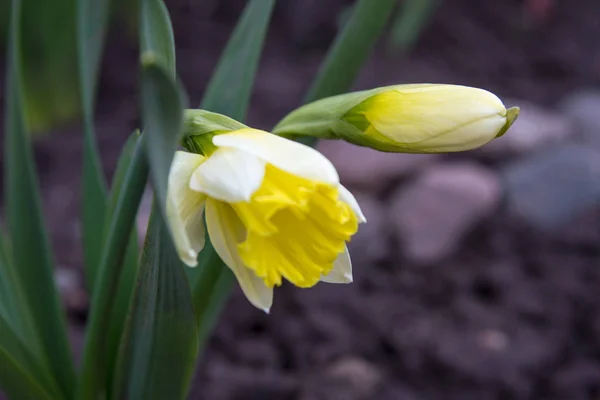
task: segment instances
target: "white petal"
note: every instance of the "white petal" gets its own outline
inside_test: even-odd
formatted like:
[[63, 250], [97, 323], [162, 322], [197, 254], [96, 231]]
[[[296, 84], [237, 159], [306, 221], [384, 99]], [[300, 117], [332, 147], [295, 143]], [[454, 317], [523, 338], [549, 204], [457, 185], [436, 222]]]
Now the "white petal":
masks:
[[231, 203], [243, 201], [249, 201], [253, 193], [260, 188], [265, 174], [265, 162], [253, 154], [241, 150], [229, 148], [223, 148], [216, 151], [195, 171], [190, 182], [190, 188], [196, 191], [204, 193], [213, 198]]
[[272, 304], [273, 294], [273, 289], [266, 286], [263, 280], [259, 278], [248, 268], [244, 264], [239, 255], [237, 244], [244, 240], [245, 230], [241, 222], [231, 207], [225, 203], [209, 198], [206, 207], [206, 220], [209, 234], [213, 245], [217, 253], [223, 261], [232, 271], [236, 277], [241, 288], [248, 300], [256, 307], [268, 313]]
[[321, 282], [332, 283], [350, 283], [353, 281], [351, 259], [347, 247], [345, 247], [344, 251], [338, 255], [338, 257], [334, 263], [332, 270], [326, 275], [321, 277]]
[[196, 154], [179, 151], [175, 155], [170, 169], [167, 199], [167, 217], [169, 225], [179, 257], [186, 265], [193, 267], [197, 265], [197, 256], [204, 246], [205, 242], [205, 229], [202, 217], [206, 195], [194, 191], [189, 188], [189, 182], [193, 172], [204, 162], [204, 157]]
[[317, 151], [310, 147], [263, 131], [252, 129], [242, 129], [231, 133], [218, 135], [213, 138], [213, 144], [219, 147], [235, 148], [251, 153], [278, 168], [291, 174], [311, 180], [331, 184], [339, 184], [339, 177], [335, 168], [327, 158]]
[[353, 211], [356, 215], [359, 223], [366, 223], [367, 221], [357, 201], [350, 191], [341, 184], [338, 187], [338, 196], [340, 200], [348, 204]]

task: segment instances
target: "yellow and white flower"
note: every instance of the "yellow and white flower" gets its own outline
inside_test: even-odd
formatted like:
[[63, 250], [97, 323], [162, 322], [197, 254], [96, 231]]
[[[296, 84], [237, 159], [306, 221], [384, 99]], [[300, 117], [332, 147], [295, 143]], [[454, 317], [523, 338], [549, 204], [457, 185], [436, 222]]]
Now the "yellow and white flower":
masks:
[[454, 85], [428, 84], [408, 84], [391, 86], [330, 97], [302, 106], [285, 117], [274, 129], [274, 133], [283, 136], [309, 136], [332, 139], [341, 139], [360, 145], [391, 152], [430, 153], [463, 151], [479, 147], [504, 134], [516, 119], [519, 111], [517, 107], [507, 109], [497, 96], [483, 89]]
[[346, 244], [365, 219], [354, 197], [340, 184], [336, 170], [326, 158], [314, 149], [260, 130], [245, 128], [212, 137], [213, 153], [206, 157], [198, 154], [179, 151], [175, 155], [169, 177], [167, 215], [178, 253], [183, 262], [189, 266], [196, 266], [198, 253], [202, 250], [205, 240], [204, 214], [206, 218], [206, 228], [216, 252], [235, 275], [245, 295], [253, 305], [268, 312], [272, 303], [273, 287], [281, 285], [283, 278], [299, 287], [310, 287], [321, 281], [336, 283], [352, 282], [351, 264]]

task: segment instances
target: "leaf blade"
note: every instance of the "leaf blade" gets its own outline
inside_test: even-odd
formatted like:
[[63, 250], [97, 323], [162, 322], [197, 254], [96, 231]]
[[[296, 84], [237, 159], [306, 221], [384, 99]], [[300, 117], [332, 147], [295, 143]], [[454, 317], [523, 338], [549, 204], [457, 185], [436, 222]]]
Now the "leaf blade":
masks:
[[86, 283], [89, 291], [93, 293], [103, 241], [103, 233], [98, 227], [104, 224], [107, 206], [107, 187], [104, 176], [95, 137], [93, 116], [94, 108], [94, 102], [101, 56], [108, 17], [110, 0], [77, 0], [77, 51], [80, 95], [82, 107], [84, 131], [83, 148], [82, 191], [82, 235]]
[[8, 56], [9, 62], [7, 70], [5, 126], [6, 137], [5, 158], [7, 164], [5, 182], [7, 220], [12, 243], [12, 260], [15, 266], [14, 271], [28, 308], [43, 352], [42, 363], [48, 363], [61, 389], [67, 396], [71, 394], [74, 380], [74, 370], [67, 338], [65, 318], [54, 283], [52, 258], [41, 210], [41, 202], [25, 118], [22, 78], [20, 33], [21, 10], [21, 0], [14, 0], [11, 6], [11, 29]]
[[354, 6], [350, 18], [336, 38], [326, 57], [317, 75], [305, 97], [305, 103], [321, 98], [339, 94], [350, 88], [374, 45], [384, 28], [397, 0], [381, 0], [377, 1], [359, 0]]
[[140, 0], [140, 17], [141, 21], [140, 30], [140, 46], [143, 59], [145, 54], [152, 54], [158, 58], [158, 62], [171, 73], [173, 78], [175, 75], [175, 53], [174, 36], [172, 26], [167, 8], [162, 0]]
[[141, 86], [142, 96], [142, 119], [145, 127], [144, 134], [147, 138], [146, 143], [146, 149], [152, 180], [160, 210], [166, 219], [166, 199], [168, 180], [168, 175], [172, 160], [181, 136], [183, 127], [183, 115], [185, 100], [181, 89], [176, 83], [168, 71], [155, 58], [147, 58], [143, 60], [142, 71], [142, 82]]
[[[116, 290], [113, 309], [110, 319], [107, 354], [107, 388], [111, 387], [111, 380], [114, 373], [114, 368], [126, 319], [129, 311], [137, 274], [138, 262], [138, 242], [136, 226], [131, 229], [131, 231], [128, 244], [124, 256]], [[137, 146], [140, 139], [138, 131], [131, 134], [122, 150], [113, 179], [110, 196], [108, 215], [108, 220], [113, 215], [118, 203], [120, 193], [122, 189]], [[105, 226], [105, 232], [108, 232], [109, 226]]]
[[[56, 398], [61, 397], [61, 392], [53, 378], [51, 372], [48, 367], [44, 366], [36, 356], [30, 350], [30, 343], [23, 340], [23, 339], [10, 323], [4, 312], [0, 312], [0, 351], [4, 352], [6, 357], [10, 358], [13, 362], [7, 361], [12, 365], [13, 373], [18, 373], [19, 370], [26, 374], [44, 391]], [[13, 386], [10, 382], [3, 381], [0, 376], [0, 383], [3, 389], [6, 386]], [[12, 391], [17, 390], [16, 386]]]
[[118, 196], [118, 201], [112, 216], [99, 267], [98, 281], [93, 295], [84, 349], [82, 374], [78, 384], [77, 398], [94, 400], [106, 391], [107, 377], [107, 359], [106, 350], [108, 333], [105, 327], [109, 325], [114, 299], [113, 293], [117, 290], [119, 279], [119, 271], [135, 221], [135, 217], [144, 191], [148, 175], [148, 165], [145, 153], [144, 135], [137, 144], [132, 160], [124, 180], [123, 187]]
[[390, 36], [389, 47], [396, 52], [407, 52], [412, 48], [430, 19], [439, 5], [439, 0], [405, 0], [402, 4], [400, 9], [394, 21]]
[[179, 259], [171, 240], [170, 234], [155, 203], [151, 216], [142, 258], [131, 315], [128, 321], [127, 332], [121, 349], [115, 382], [113, 399], [184, 399], [187, 392], [194, 369], [197, 350], [197, 327], [190, 288], [184, 272], [185, 267]]
[[24, 371], [22, 366], [17, 363], [5, 350], [0, 347], [0, 385], [4, 391], [10, 398], [17, 399], [30, 399], [51, 400], [56, 399], [49, 394], [30, 376]]
[[208, 85], [200, 108], [226, 115], [240, 121], [245, 119], [252, 88], [259, 60], [275, 0], [254, 0], [248, 4], [234, 31], [231, 36]]

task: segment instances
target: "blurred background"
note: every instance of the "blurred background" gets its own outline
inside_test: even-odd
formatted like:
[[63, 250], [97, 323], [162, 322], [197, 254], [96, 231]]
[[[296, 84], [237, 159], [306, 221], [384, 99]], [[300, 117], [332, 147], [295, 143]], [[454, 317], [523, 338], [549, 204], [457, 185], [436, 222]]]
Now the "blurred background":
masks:
[[[212, 400], [292, 399], [393, 400], [600, 399], [600, 3], [596, 0], [436, 0], [399, 0], [397, 11], [356, 84], [356, 89], [411, 82], [455, 83], [485, 88], [499, 95], [507, 105], [521, 105], [521, 116], [508, 134], [480, 150], [450, 155], [384, 154], [338, 142], [323, 142], [318, 147], [336, 164], [344, 184], [355, 193], [369, 221], [350, 244], [354, 267], [354, 284], [344, 286], [323, 284], [306, 291], [286, 285], [276, 291], [275, 304], [269, 317], [253, 308], [236, 287], [201, 362], [190, 398]], [[72, 16], [74, 0], [32, 0], [25, 24], [27, 98], [47, 219], [58, 264], [56, 278], [68, 310], [75, 353], [80, 352], [88, 300], [82, 280], [79, 219], [81, 126], [79, 121]], [[248, 124], [267, 130], [292, 109], [298, 106], [336, 32], [345, 21], [351, 1], [345, 0], [278, 1], [270, 28], [248, 116]], [[129, 133], [137, 127], [137, 62], [135, 5], [115, 3], [100, 80], [96, 112], [97, 134], [107, 176], [113, 173], [118, 154]], [[192, 106], [196, 106], [246, 0], [166, 0], [174, 24], [178, 70]], [[139, 225], [141, 236], [150, 210], [150, 193], [140, 210]], [[8, 0], [0, 0], [0, 27], [5, 31]]]

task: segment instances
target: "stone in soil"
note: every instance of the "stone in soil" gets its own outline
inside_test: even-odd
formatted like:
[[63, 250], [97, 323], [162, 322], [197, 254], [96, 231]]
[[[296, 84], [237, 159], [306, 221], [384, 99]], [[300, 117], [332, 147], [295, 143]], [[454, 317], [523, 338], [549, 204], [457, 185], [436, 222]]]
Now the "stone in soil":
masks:
[[367, 220], [367, 223], [359, 225], [359, 229], [356, 235], [354, 235], [348, 245], [353, 264], [356, 268], [367, 267], [377, 262], [387, 259], [390, 254], [389, 225], [384, 210], [384, 206], [382, 202], [369, 193], [363, 192], [353, 192], [354, 195], [361, 209]]
[[533, 227], [540, 229], [551, 230], [559, 227], [567, 223], [572, 219], [600, 204], [600, 152], [581, 145], [570, 145], [565, 147], [560, 147], [547, 151], [539, 152], [526, 158], [512, 163], [506, 166], [503, 172], [503, 176], [506, 188], [508, 208], [511, 212]]
[[440, 155], [422, 154], [384, 153], [365, 147], [356, 146], [341, 140], [324, 140], [319, 142], [318, 149], [336, 166], [342, 183], [347, 186], [363, 188], [369, 190], [379, 190], [399, 178], [403, 177], [428, 164], [434, 160]]
[[81, 278], [81, 274], [75, 269], [62, 267], [55, 268], [54, 275], [55, 283], [64, 305], [69, 313], [78, 314], [84, 314], [88, 308], [88, 296], [83, 287], [83, 283]]
[[516, 121], [506, 134], [499, 138], [482, 147], [479, 151], [483, 154], [499, 156], [503, 156], [527, 153], [546, 146], [571, 140], [576, 132], [574, 125], [569, 118], [554, 110], [546, 109], [534, 104], [518, 100], [507, 102], [507, 104], [516, 105], [521, 108], [519, 116]]
[[302, 393], [299, 400], [326, 400], [336, 398], [350, 400], [366, 400], [375, 398], [378, 390], [383, 380], [383, 376], [376, 366], [362, 359], [354, 357], [346, 357], [335, 362], [330, 366], [321, 374], [316, 375], [302, 387]]
[[574, 122], [575, 126], [584, 142], [600, 151], [600, 91], [588, 90], [590, 89], [575, 92], [566, 97], [561, 104], [561, 108], [565, 114]]
[[391, 196], [389, 218], [399, 240], [399, 244], [405, 256], [418, 264], [438, 262], [456, 251], [461, 238], [484, 218], [494, 212], [501, 195], [501, 188], [499, 180], [495, 173], [488, 169], [473, 163], [457, 162], [436, 165], [427, 170], [412, 183], [406, 187], [401, 187]]

